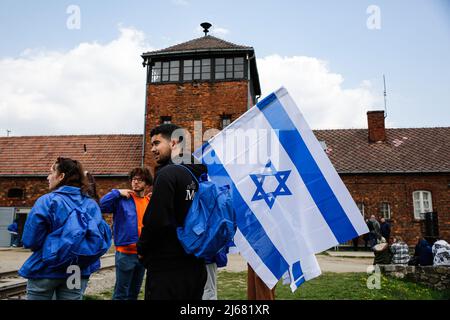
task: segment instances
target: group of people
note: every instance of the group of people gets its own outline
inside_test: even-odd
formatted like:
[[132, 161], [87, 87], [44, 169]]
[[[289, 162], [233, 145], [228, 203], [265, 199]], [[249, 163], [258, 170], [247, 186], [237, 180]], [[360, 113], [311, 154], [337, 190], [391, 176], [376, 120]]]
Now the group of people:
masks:
[[154, 180], [148, 168], [134, 168], [129, 175], [131, 189], [114, 189], [99, 199], [93, 178], [77, 160], [59, 157], [52, 165], [47, 178], [50, 192], [39, 198], [29, 213], [24, 228], [22, 241], [25, 248], [30, 248], [34, 252], [18, 272], [21, 276], [27, 278], [27, 299], [81, 299], [86, 288], [91, 274], [99, 269], [100, 265], [99, 259], [90, 265], [80, 269], [80, 286], [74, 287], [67, 284], [68, 274], [67, 267], [56, 267], [47, 265], [43, 258], [43, 245], [49, 234], [62, 227], [74, 211], [74, 207], [90, 215], [94, 220], [103, 219], [101, 214], [113, 214], [113, 234], [115, 249], [116, 282], [112, 299], [123, 300], [137, 300], [146, 271], [145, 300], [190, 299], [188, 300], [217, 299], [216, 277], [217, 265], [222, 266], [227, 265], [226, 256], [211, 257], [208, 261], [186, 253], [178, 239], [176, 229], [183, 224], [198, 186], [193, 176], [198, 179], [202, 174], [207, 172], [206, 166], [199, 164], [174, 164], [172, 159], [182, 153], [181, 144], [183, 136], [172, 136], [180, 128], [173, 124], [163, 124], [153, 129], [150, 134], [151, 142], [151, 151], [157, 164]]
[[386, 242], [383, 237], [380, 242], [372, 248], [375, 253], [374, 264], [393, 264], [417, 266], [450, 266], [450, 245], [445, 240], [441, 239], [440, 240], [423, 238], [419, 239], [415, 247], [413, 255], [410, 255], [409, 248], [400, 236], [394, 236], [392, 245]]
[[[390, 264], [427, 266], [450, 265], [450, 245], [443, 239], [420, 238], [414, 248], [414, 252], [411, 256], [408, 246], [401, 236], [396, 235], [392, 237], [392, 245], [391, 242], [391, 224], [383, 217], [378, 221], [375, 215], [371, 215], [366, 221], [369, 232], [363, 236], [365, 243], [365, 248], [369, 247], [375, 253], [374, 264]], [[357, 239], [353, 239], [353, 245], [357, 250]]]
[[420, 238], [415, 247], [414, 254], [410, 256], [409, 248], [407, 244], [403, 241], [402, 237], [397, 235], [393, 237], [391, 246], [390, 242], [391, 226], [384, 218], [380, 218], [380, 224], [373, 214], [366, 222], [370, 233], [366, 234], [366, 239], [375, 255], [374, 264], [391, 264], [428, 266], [433, 265], [450, 265], [450, 247], [446, 241], [427, 238]]
[[[383, 237], [388, 243], [390, 238], [391, 232], [391, 225], [383, 216], [380, 220], [380, 222], [376, 219], [375, 215], [370, 215], [370, 219], [366, 219], [366, 224], [369, 230], [369, 232], [363, 235], [364, 245], [364, 249], [373, 248]], [[351, 240], [353, 243], [353, 248], [356, 252], [358, 250], [359, 236]]]

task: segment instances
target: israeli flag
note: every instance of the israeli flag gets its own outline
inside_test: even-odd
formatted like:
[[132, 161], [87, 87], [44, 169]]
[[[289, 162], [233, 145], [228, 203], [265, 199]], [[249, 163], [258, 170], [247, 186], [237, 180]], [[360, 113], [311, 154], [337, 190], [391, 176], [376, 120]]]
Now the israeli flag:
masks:
[[298, 108], [285, 89], [281, 88], [264, 99], [207, 142], [202, 148], [194, 153], [195, 157], [207, 165], [210, 179], [218, 184], [231, 186], [238, 227], [234, 241], [241, 254], [269, 288], [273, 288], [282, 276], [288, 274], [290, 281], [290, 287], [293, 292], [304, 282], [320, 275], [321, 271], [315, 255], [332, 247], [368, 232], [366, 224], [354, 201]]

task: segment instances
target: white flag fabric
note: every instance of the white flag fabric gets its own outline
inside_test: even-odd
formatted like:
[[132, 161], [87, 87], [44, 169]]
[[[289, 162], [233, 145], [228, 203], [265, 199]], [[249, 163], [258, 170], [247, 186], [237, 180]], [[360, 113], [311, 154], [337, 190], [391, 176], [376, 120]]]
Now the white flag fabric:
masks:
[[315, 254], [347, 241], [368, 232], [366, 224], [354, 201], [298, 108], [285, 89], [281, 88], [261, 101], [196, 151], [194, 156], [207, 165], [209, 178], [218, 184], [231, 186], [238, 228], [234, 241], [241, 254], [269, 288], [273, 288], [281, 277], [288, 271], [291, 284], [291, 291], [295, 291], [303, 282], [318, 276], [321, 272]]

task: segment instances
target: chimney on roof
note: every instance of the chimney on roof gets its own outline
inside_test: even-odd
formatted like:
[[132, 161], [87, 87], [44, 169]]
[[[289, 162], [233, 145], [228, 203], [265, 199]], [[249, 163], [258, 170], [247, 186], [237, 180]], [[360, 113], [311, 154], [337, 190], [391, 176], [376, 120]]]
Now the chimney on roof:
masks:
[[199, 25], [204, 29], [203, 31], [205, 34], [206, 37], [208, 32], [209, 32], [209, 29], [212, 25], [211, 24], [207, 22], [204, 22]]
[[369, 142], [373, 142], [377, 143], [384, 142], [386, 139], [385, 126], [385, 116], [384, 111], [368, 111], [367, 113], [368, 125], [368, 138]]

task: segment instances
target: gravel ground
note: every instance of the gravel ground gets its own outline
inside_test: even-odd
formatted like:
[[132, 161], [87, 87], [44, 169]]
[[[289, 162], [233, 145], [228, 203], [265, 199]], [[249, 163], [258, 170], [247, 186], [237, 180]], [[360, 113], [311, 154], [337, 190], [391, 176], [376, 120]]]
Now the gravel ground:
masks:
[[[92, 274], [89, 280], [87, 288], [85, 292], [86, 295], [98, 295], [106, 291], [110, 291], [114, 288], [115, 280], [115, 269], [114, 268], [110, 269], [101, 270]], [[109, 254], [104, 256], [101, 260], [102, 267], [109, 267], [115, 265], [115, 258], [113, 254]]]
[[105, 269], [107, 270], [102, 270], [91, 275], [90, 280], [89, 278], [88, 286], [85, 292], [86, 295], [99, 295], [104, 292], [113, 290], [115, 282], [115, 269]]

